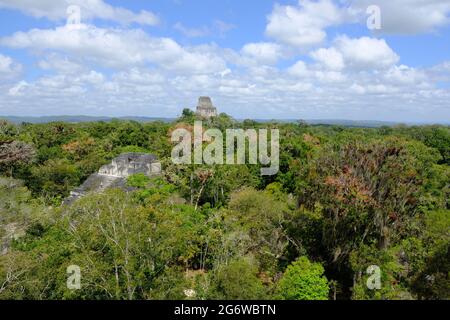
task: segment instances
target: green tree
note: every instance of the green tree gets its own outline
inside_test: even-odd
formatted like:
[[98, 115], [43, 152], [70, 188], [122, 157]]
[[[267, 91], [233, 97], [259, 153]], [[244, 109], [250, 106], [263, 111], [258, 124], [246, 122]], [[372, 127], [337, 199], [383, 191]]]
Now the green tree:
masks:
[[195, 112], [188, 108], [184, 108], [186, 109], [183, 109], [182, 114], [182, 118], [186, 119], [190, 119], [195, 116]]
[[439, 210], [426, 213], [424, 231], [421, 239], [409, 239], [408, 243], [405, 243], [405, 254], [412, 270], [411, 279], [411, 286], [413, 291], [417, 294], [419, 299], [443, 299], [450, 300], [450, 210]]
[[232, 261], [229, 264], [221, 266], [212, 272], [211, 280], [211, 285], [208, 296], [209, 299], [218, 300], [250, 300], [263, 299], [265, 296], [265, 289], [261, 281], [258, 277], [258, 269], [254, 261], [250, 258], [243, 257]]
[[43, 196], [47, 199], [50, 200], [54, 198], [61, 198], [65, 197], [69, 194], [69, 190], [79, 185], [80, 181], [80, 174], [76, 166], [72, 164], [67, 159], [59, 159], [55, 160], [49, 160], [42, 165], [32, 169], [32, 179], [30, 182], [30, 189], [36, 194]]
[[[350, 260], [351, 267], [354, 273], [354, 283], [352, 289], [352, 299], [357, 300], [407, 300], [414, 299], [408, 285], [408, 280], [409, 274], [404, 251], [401, 246], [396, 246], [385, 250], [381, 250], [374, 244], [372, 245], [363, 245], [351, 253]], [[369, 288], [367, 284], [370, 277], [377, 276], [376, 274], [367, 272], [370, 266], [376, 266], [380, 272], [380, 288]]]
[[[309, 186], [299, 190], [300, 197], [299, 202], [312, 211], [319, 203], [322, 208], [324, 220], [323, 239], [329, 251], [332, 262], [344, 261], [349, 253], [361, 243], [370, 243], [375, 240], [381, 250], [388, 248], [391, 243], [398, 241], [406, 234], [409, 222], [415, 215], [421, 212], [421, 204], [425, 205], [432, 197], [423, 197], [429, 173], [439, 158], [433, 151], [418, 143], [410, 143], [396, 139], [397, 140], [377, 141], [366, 143], [353, 143], [337, 147], [329, 146], [310, 166], [307, 179]], [[425, 155], [417, 156], [417, 148]]]
[[24, 142], [20, 141], [2, 142], [0, 140], [0, 168], [8, 172], [9, 176], [13, 176], [13, 169], [15, 166], [29, 164], [33, 161], [36, 153], [33, 146]]
[[[279, 261], [286, 259], [286, 251], [289, 241], [286, 233], [287, 223], [290, 219], [292, 213], [289, 198], [283, 195], [281, 199], [277, 199], [278, 193], [273, 194], [271, 191], [259, 191], [249, 188], [247, 188], [232, 194], [228, 207], [231, 211], [227, 214], [226, 219], [234, 221], [237, 230], [241, 230], [248, 235], [251, 243], [247, 250], [255, 256], [262, 267], [269, 272], [275, 272], [277, 268]], [[273, 191], [274, 185], [268, 189]]]
[[278, 283], [278, 294], [281, 299], [290, 300], [327, 300], [329, 293], [329, 287], [327, 279], [324, 275], [324, 267], [319, 263], [311, 263], [307, 257], [300, 257], [299, 259], [289, 266]]

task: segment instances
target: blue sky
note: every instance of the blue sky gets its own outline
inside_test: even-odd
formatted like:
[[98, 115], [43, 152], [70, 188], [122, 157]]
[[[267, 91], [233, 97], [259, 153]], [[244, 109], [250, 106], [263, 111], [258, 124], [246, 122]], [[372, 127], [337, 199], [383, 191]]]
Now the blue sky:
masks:
[[[119, 116], [127, 115], [176, 117], [184, 107], [194, 108], [199, 95], [210, 95], [219, 110], [238, 118], [264, 118], [384, 120], [411, 122], [449, 122], [450, 115], [450, 2], [445, 0], [303, 0], [298, 1], [240, 0], [209, 1], [205, 0], [154, 0], [150, 1], [86, 0], [0, 0], [0, 115], [96, 115]], [[379, 19], [379, 28], [368, 28], [367, 19]], [[76, 12], [70, 16], [67, 12], [69, 6], [79, 7], [80, 22]], [[379, 16], [366, 11], [373, 4], [379, 9]]]

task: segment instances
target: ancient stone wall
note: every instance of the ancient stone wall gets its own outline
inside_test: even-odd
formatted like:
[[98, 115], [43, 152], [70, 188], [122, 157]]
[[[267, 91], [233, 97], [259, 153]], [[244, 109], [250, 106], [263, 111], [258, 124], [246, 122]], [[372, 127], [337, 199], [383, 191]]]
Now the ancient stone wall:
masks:
[[98, 173], [101, 175], [106, 175], [110, 176], [127, 178], [128, 177], [135, 174], [144, 174], [148, 176], [161, 173], [161, 168], [160, 164], [156, 161], [156, 157], [148, 154], [132, 153], [126, 153], [128, 154], [123, 154], [116, 158], [112, 160], [111, 164], [106, 165], [101, 168]]
[[217, 108], [213, 106], [212, 102], [210, 97], [200, 97], [198, 102], [197, 111], [197, 115], [198, 115], [205, 118], [215, 117], [218, 115]]
[[109, 188], [116, 188], [127, 189], [127, 178], [132, 175], [137, 174], [143, 174], [150, 177], [161, 174], [161, 165], [155, 156], [143, 153], [125, 153], [112, 160], [110, 164], [104, 166], [99, 169], [98, 173], [93, 174], [78, 188], [72, 191], [69, 197], [63, 202], [66, 204], [70, 204], [90, 192], [102, 192]]

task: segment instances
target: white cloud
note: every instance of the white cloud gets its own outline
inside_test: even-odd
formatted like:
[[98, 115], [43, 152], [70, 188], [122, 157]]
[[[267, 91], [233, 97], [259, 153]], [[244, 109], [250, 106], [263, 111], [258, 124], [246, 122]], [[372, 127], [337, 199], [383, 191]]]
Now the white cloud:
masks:
[[281, 43], [301, 49], [306, 49], [322, 44], [327, 36], [326, 29], [330, 27], [358, 22], [365, 28], [368, 19], [367, 8], [374, 5], [381, 9], [381, 30], [377, 30], [376, 33], [391, 34], [414, 34], [435, 32], [440, 28], [450, 25], [450, 1], [444, 0], [360, 0], [356, 1], [344, 0], [339, 1], [325, 0], [299, 0], [297, 5], [276, 5], [268, 18], [268, 23], [266, 27], [266, 35]]
[[274, 9], [268, 17], [268, 23], [266, 29], [266, 35], [282, 43], [302, 49], [321, 44], [326, 38], [325, 28], [342, 23], [344, 18], [344, 14], [342, 10], [331, 1], [327, 0], [312, 1], [308, 0], [300, 0], [298, 6], [289, 6], [275, 5]]
[[10, 96], [16, 96], [21, 95], [21, 93], [22, 89], [26, 87], [29, 84], [25, 81], [22, 81], [17, 84], [9, 89], [8, 92]]
[[205, 26], [197, 28], [192, 28], [184, 26], [181, 22], [177, 22], [174, 26], [174, 29], [180, 32], [185, 36], [191, 38], [199, 37], [203, 37], [207, 36], [211, 34], [211, 30], [207, 27]]
[[230, 24], [220, 20], [215, 20], [212, 25], [212, 26], [190, 27], [185, 26], [182, 22], [178, 22], [174, 25], [174, 29], [178, 31], [186, 37], [191, 38], [196, 38], [209, 36], [224, 37], [226, 33], [235, 28], [234, 24]]
[[272, 64], [276, 64], [277, 62], [283, 55], [281, 46], [274, 43], [263, 42], [259, 43], [249, 43], [244, 46], [241, 51], [244, 57], [248, 58], [255, 63], [262, 64], [266, 64], [270, 65]]
[[144, 84], [160, 84], [166, 82], [166, 77], [159, 73], [155, 71], [152, 72], [147, 70], [143, 70], [138, 68], [132, 68], [131, 70], [123, 71], [113, 75], [112, 79], [117, 82], [129, 83], [133, 85]]
[[134, 23], [145, 25], [155, 25], [159, 23], [159, 18], [151, 12], [143, 10], [138, 13], [122, 8], [109, 5], [102, 0], [41, 0], [37, 1], [33, 0], [0, 0], [0, 8], [5, 8], [16, 9], [37, 18], [46, 18], [57, 21], [68, 19], [67, 8], [72, 5], [78, 5], [81, 9], [81, 17], [82, 21], [89, 20], [95, 18], [106, 20], [114, 21], [124, 25]]
[[299, 61], [294, 64], [294, 65], [287, 69], [288, 74], [293, 75], [291, 76], [299, 77], [306, 76], [309, 72], [307, 68], [306, 63], [303, 61]]
[[336, 69], [330, 68], [328, 66], [320, 64], [312, 65], [308, 65], [302, 61], [298, 61], [293, 65], [286, 70], [287, 74], [295, 78], [309, 81], [314, 82], [319, 86], [322, 84], [327, 84], [334, 83], [336, 84], [345, 82], [347, 76], [341, 72], [340, 73], [340, 68]]
[[429, 81], [425, 72], [424, 71], [409, 67], [405, 65], [401, 65], [399, 66], [394, 66], [387, 70], [384, 77], [387, 83], [394, 84], [398, 86], [404, 85], [407, 86], [424, 84]]
[[335, 48], [342, 56], [346, 65], [358, 69], [370, 70], [389, 67], [397, 63], [400, 58], [388, 45], [384, 39], [380, 39], [365, 37], [354, 39], [344, 36], [340, 36], [335, 41]]
[[18, 32], [9, 37], [0, 39], [0, 44], [14, 48], [26, 48], [36, 50], [55, 50], [62, 51], [89, 62], [109, 67], [123, 68], [150, 63], [175, 72], [200, 73], [212, 73], [222, 71], [227, 68], [224, 60], [209, 50], [207, 46], [184, 48], [170, 38], [159, 38], [151, 37], [141, 30], [137, 29], [104, 29], [89, 25], [84, 25], [79, 29], [72, 29], [65, 26], [54, 29], [36, 29], [26, 32]]
[[353, 2], [350, 8], [354, 11], [353, 13], [359, 14], [361, 22], [365, 23], [366, 15], [366, 8], [371, 5], [376, 5], [380, 7], [381, 13], [382, 28], [379, 32], [389, 34], [413, 34], [433, 32], [440, 28], [450, 24], [450, 2], [446, 0], [359, 0]]
[[[148, 68], [138, 66], [106, 76], [98, 71], [90, 70], [75, 74], [66, 74], [60, 69], [56, 75], [48, 75], [29, 82], [24, 81], [10, 86], [6, 89], [9, 94], [0, 94], [0, 102], [3, 114], [75, 114], [165, 116], [177, 116], [185, 106], [194, 107], [197, 97], [206, 94], [212, 96], [220, 110], [237, 117], [270, 118], [333, 118], [398, 120], [402, 121], [425, 120], [448, 113], [448, 105], [449, 91], [437, 89], [426, 75], [428, 71], [404, 66], [395, 66], [372, 73], [344, 69], [340, 72], [326, 69], [323, 65], [299, 61], [290, 68], [282, 71], [274, 67], [258, 66], [225, 72], [223, 77], [218, 74], [173, 74], [162, 68]], [[406, 78], [413, 74], [416, 80], [406, 83]], [[3, 91], [0, 83], [0, 93]]]
[[[441, 87], [441, 82], [450, 80], [450, 63], [444, 63], [428, 69], [399, 65], [399, 57], [382, 38], [369, 37], [351, 38], [343, 34], [324, 46], [327, 28], [352, 21], [355, 15], [336, 1], [318, 0], [304, 0], [293, 6], [276, 5], [268, 19], [266, 33], [272, 40], [245, 43], [240, 50], [223, 48], [215, 44], [184, 46], [170, 38], [152, 36], [141, 29], [117, 28], [102, 28], [84, 23], [79, 30], [63, 27], [52, 29], [34, 29], [27, 32], [17, 32], [8, 37], [0, 38], [0, 44], [15, 49], [26, 49], [37, 59], [36, 63], [43, 75], [23, 80], [10, 78], [0, 81], [0, 114], [75, 114], [165, 116], [170, 117], [178, 115], [184, 107], [194, 106], [199, 95], [210, 95], [220, 110], [237, 117], [268, 118], [331, 118], [398, 120], [404, 121], [448, 118], [450, 90]], [[37, 3], [20, 0], [14, 2], [8, 1], [10, 7], [20, 8], [33, 16], [44, 16], [50, 19], [63, 20], [66, 14], [55, 1], [44, 0]], [[133, 18], [120, 17], [119, 11], [101, 15], [93, 4], [104, 2], [87, 0], [97, 18], [113, 20], [125, 24], [138, 18], [130, 11]], [[0, 77], [21, 68], [12, 58], [0, 54]], [[234, 26], [215, 22], [203, 30], [205, 35], [212, 36], [226, 32]], [[436, 0], [429, 0], [428, 5], [436, 9]], [[203, 35], [186, 29], [192, 37]], [[433, 29], [442, 25], [434, 23]]]
[[215, 20], [213, 24], [213, 28], [218, 32], [219, 36], [223, 37], [226, 33], [236, 28], [237, 27], [233, 24], [225, 22], [221, 20]]
[[80, 62], [76, 62], [72, 60], [65, 56], [60, 55], [55, 53], [51, 53], [45, 58], [39, 61], [38, 64], [39, 68], [46, 70], [52, 70], [60, 72], [66, 74], [74, 74], [84, 72], [87, 68]]
[[7, 79], [15, 77], [22, 71], [22, 65], [19, 65], [21, 64], [15, 62], [11, 57], [0, 54], [0, 79]]
[[446, 82], [450, 82], [450, 61], [445, 61], [431, 68], [427, 74], [426, 74], [428, 78], [435, 80], [433, 81]]
[[74, 79], [76, 81], [82, 82], [94, 85], [98, 85], [104, 82], [105, 78], [104, 78], [103, 74], [93, 70], [92, 69], [89, 73], [85, 74], [82, 75]]
[[347, 76], [340, 72], [334, 71], [325, 71], [319, 70], [314, 72], [314, 75], [316, 79], [320, 82], [325, 83], [340, 83], [344, 82], [347, 78]]
[[7, 73], [11, 72], [11, 68], [13, 63], [12, 59], [10, 57], [6, 56], [0, 54], [0, 73]]
[[326, 48], [321, 48], [311, 53], [312, 58], [314, 59], [325, 66], [329, 69], [334, 70], [341, 70], [345, 67], [344, 59], [343, 55], [337, 50], [334, 48], [324, 49]]

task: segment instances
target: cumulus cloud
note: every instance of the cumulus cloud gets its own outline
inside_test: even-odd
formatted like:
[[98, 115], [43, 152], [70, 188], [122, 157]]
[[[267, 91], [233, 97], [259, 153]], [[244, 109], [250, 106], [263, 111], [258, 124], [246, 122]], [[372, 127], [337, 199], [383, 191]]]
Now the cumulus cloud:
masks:
[[434, 32], [440, 28], [450, 24], [450, 1], [440, 0], [358, 0], [351, 3], [350, 9], [354, 15], [359, 15], [361, 23], [365, 21], [367, 7], [371, 5], [377, 5], [381, 10], [381, 24], [382, 28], [378, 31], [386, 34], [413, 34]]
[[335, 48], [328, 48], [330, 49], [321, 48], [311, 53], [312, 58], [314, 59], [328, 68], [332, 70], [341, 70], [345, 67], [344, 58], [341, 52], [340, 52]]
[[394, 85], [399, 87], [404, 86], [409, 86], [413, 85], [417, 86], [421, 86], [425, 88], [431, 88], [430, 84], [431, 80], [427, 75], [425, 71], [403, 65], [398, 66], [396, 65], [388, 69], [383, 76], [387, 84]]
[[[300, 60], [285, 69], [269, 64], [277, 62], [282, 51], [282, 46], [272, 43], [249, 43], [237, 53], [214, 46], [182, 47], [171, 39], [153, 38], [137, 30], [105, 30], [86, 25], [86, 29], [77, 31], [76, 41], [68, 39], [67, 30], [48, 30], [52, 36], [41, 36], [42, 30], [14, 35], [1, 41], [11, 46], [44, 50], [45, 54], [38, 64], [41, 69], [55, 71], [55, 75], [45, 75], [33, 81], [22, 81], [6, 86], [0, 84], [0, 103], [3, 107], [2, 113], [53, 114], [63, 113], [74, 114], [140, 115], [176, 116], [191, 100], [194, 105], [197, 96], [207, 94], [212, 96], [219, 107], [230, 114], [245, 117], [268, 118], [331, 118], [405, 120], [416, 120], [431, 114], [444, 114], [448, 108], [449, 91], [437, 89], [430, 76], [434, 69], [419, 69], [397, 64], [398, 58], [382, 39], [337, 37], [331, 47], [314, 50], [309, 54], [314, 61]], [[95, 69], [99, 63], [116, 68], [109, 76]], [[392, 119], [394, 113], [401, 114], [407, 113], [410, 118]], [[245, 65], [240, 64], [244, 58], [257, 62]], [[221, 62], [208, 65], [215, 58]], [[147, 50], [153, 46], [157, 49], [159, 43], [159, 50]], [[428, 109], [423, 109], [423, 105], [430, 105]]]
[[[276, 5], [269, 16], [265, 33], [270, 39], [260, 41], [253, 39], [236, 49], [224, 48], [216, 44], [207, 44], [191, 46], [183, 45], [171, 38], [153, 36], [141, 29], [132, 29], [123, 25], [115, 27], [102, 28], [86, 23], [77, 28], [59, 27], [18, 32], [0, 39], [0, 45], [15, 49], [26, 49], [36, 61], [32, 66], [41, 68], [37, 76], [24, 79], [10, 78], [0, 81], [0, 106], [2, 114], [59, 114], [175, 116], [185, 107], [194, 106], [198, 95], [211, 95], [219, 109], [237, 117], [268, 118], [333, 118], [398, 120], [402, 121], [436, 119], [448, 117], [450, 91], [439, 84], [450, 81], [450, 62], [444, 62], [432, 68], [416, 68], [401, 64], [400, 59], [385, 39], [365, 36], [353, 38], [343, 35], [328, 40], [327, 30], [331, 27], [356, 21], [365, 24], [366, 13], [353, 5], [345, 6], [342, 1], [320, 0], [304, 0], [295, 5]], [[33, 16], [59, 20], [65, 20], [65, 8], [55, 1], [0, 1], [0, 6], [19, 9]], [[100, 13], [96, 6], [108, 5], [99, 0], [83, 1], [91, 10], [90, 18], [100, 18], [126, 24], [140, 21], [139, 14], [127, 10], [122, 15], [115, 6], [108, 14]], [[216, 22], [197, 31], [181, 23], [175, 28], [189, 37], [212, 36], [230, 30], [233, 26]], [[20, 71], [22, 67], [10, 57], [0, 54], [0, 79]], [[434, 20], [411, 32], [434, 30], [447, 23], [436, 14], [433, 19], [424, 16], [423, 21]], [[413, 0], [431, 16], [436, 8], [447, 10], [435, 0], [423, 1]], [[390, 0], [388, 4], [392, 5], [401, 0]], [[393, 24], [389, 30], [398, 32]], [[383, 19], [387, 19], [382, 7]]]
[[70, 59], [66, 56], [62, 56], [59, 54], [54, 53], [50, 53], [48, 56], [39, 61], [38, 61], [37, 65], [43, 70], [50, 71], [55, 71], [66, 74], [73, 74], [80, 73], [86, 71], [87, 67], [81, 62], [77, 62]]
[[22, 65], [14, 61], [11, 57], [0, 54], [0, 79], [6, 79], [10, 78], [15, 77], [20, 73], [22, 69]]
[[13, 63], [11, 58], [0, 54], [0, 72], [3, 73], [8, 73], [12, 71], [12, 65]]
[[321, 0], [317, 1], [305, 0], [300, 0], [298, 6], [289, 6], [275, 5], [274, 9], [268, 17], [268, 23], [266, 27], [266, 35], [282, 43], [302, 49], [321, 44], [326, 38], [325, 28], [342, 23], [345, 15], [343, 11], [330, 0]]
[[153, 13], [145, 10], [135, 13], [126, 9], [109, 5], [102, 0], [41, 0], [37, 1], [33, 0], [0, 0], [0, 8], [4, 8], [15, 9], [37, 18], [46, 18], [57, 21], [64, 20], [68, 18], [67, 10], [69, 6], [76, 5], [80, 7], [81, 11], [81, 20], [83, 21], [96, 18], [106, 20], [114, 21], [124, 25], [134, 23], [145, 25], [157, 25], [160, 19]]
[[300, 77], [308, 75], [309, 73], [308, 67], [304, 61], [297, 61], [296, 63], [287, 69], [288, 74], [293, 76]]
[[209, 72], [218, 72], [224, 70], [226, 65], [223, 59], [213, 53], [193, 47], [189, 48], [182, 47], [175, 41], [169, 38], [161, 38], [151, 37], [139, 29], [110, 29], [98, 28], [92, 25], [83, 25], [78, 29], [73, 29], [66, 26], [49, 29], [34, 29], [27, 32], [18, 32], [9, 37], [0, 39], [0, 44], [13, 48], [26, 48], [36, 50], [58, 50], [103, 66], [119, 68], [124, 68], [151, 63], [176, 72], [200, 73]]
[[331, 66], [325, 65], [320, 64], [308, 65], [303, 61], [300, 60], [286, 70], [287, 74], [297, 79], [302, 79], [309, 82], [314, 83], [318, 86], [324, 84], [326, 85], [343, 83], [347, 80], [347, 75], [341, 72], [341, 67], [335, 69], [336, 65], [332, 64]]
[[344, 69], [362, 70], [369, 71], [374, 71], [391, 67], [399, 62], [400, 58], [389, 46], [384, 39], [380, 39], [368, 37], [353, 38], [343, 35], [336, 38], [333, 42], [333, 46], [328, 48], [321, 48], [313, 51], [309, 54], [320, 67], [327, 70], [336, 71], [340, 71]]
[[275, 64], [283, 55], [281, 46], [277, 44], [273, 43], [262, 42], [260, 43], [249, 43], [244, 46], [241, 51], [244, 57], [248, 58], [252, 61], [259, 64]]
[[445, 61], [431, 68], [427, 74], [427, 77], [432, 80], [438, 82], [450, 82], [450, 61]]
[[8, 90], [8, 94], [11, 96], [18, 96], [23, 94], [23, 89], [25, 89], [28, 85], [29, 84], [25, 81], [21, 81], [15, 85]]
[[[347, 66], [359, 69], [371, 70], [390, 67], [398, 62], [400, 58], [389, 46], [384, 39], [379, 39], [367, 37], [363, 37], [354, 39], [347, 36], [340, 36], [335, 41], [335, 47], [326, 51], [329, 56], [335, 56], [334, 58], [341, 56]], [[334, 54], [329, 53], [331, 49]]]
[[302, 49], [320, 45], [327, 38], [327, 28], [339, 25], [358, 23], [365, 26], [368, 18], [367, 10], [368, 6], [378, 6], [381, 11], [381, 30], [376, 30], [377, 33], [386, 34], [415, 34], [435, 32], [440, 28], [450, 25], [450, 2], [441, 0], [360, 0], [356, 1], [344, 0], [339, 1], [325, 0], [299, 0], [297, 5], [276, 5], [268, 17], [268, 23], [266, 27], [266, 35], [281, 43]]
[[[423, 120], [448, 113], [448, 91], [437, 89], [426, 75], [428, 70], [417, 69], [400, 65], [381, 70], [376, 74], [351, 70], [334, 71], [317, 64], [298, 61], [292, 67], [281, 69], [274, 67], [258, 66], [248, 69], [226, 72], [223, 77], [216, 74], [173, 74], [164, 69], [137, 66], [130, 69], [116, 72], [109, 76], [94, 70], [87, 70], [78, 74], [66, 74], [61, 70], [55, 75], [46, 75], [34, 81], [19, 82], [4, 89], [7, 94], [0, 94], [1, 113], [60, 114], [62, 110], [69, 114], [138, 115], [174, 117], [179, 114], [183, 108], [189, 106], [194, 107], [197, 97], [203, 94], [211, 95], [215, 103], [221, 110], [238, 117], [267, 118], [332, 118], [398, 120], [402, 121], [415, 120]], [[0, 93], [4, 92], [0, 84]]]

